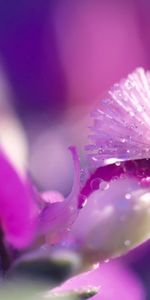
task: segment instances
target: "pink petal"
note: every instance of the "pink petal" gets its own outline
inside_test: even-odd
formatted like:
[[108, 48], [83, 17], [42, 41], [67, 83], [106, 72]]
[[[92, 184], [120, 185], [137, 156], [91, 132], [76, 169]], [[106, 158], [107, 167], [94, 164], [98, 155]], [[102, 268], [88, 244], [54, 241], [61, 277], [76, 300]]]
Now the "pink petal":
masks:
[[10, 243], [15, 247], [19, 249], [28, 246], [32, 239], [34, 230], [34, 219], [36, 212], [36, 207], [29, 192], [29, 189], [26, 183], [23, 182], [18, 175], [2, 152], [0, 150], [0, 222], [2, 229], [4, 233], [5, 240]]
[[81, 289], [81, 290], [90, 288], [95, 286], [100, 288], [99, 293], [91, 299], [100, 300], [129, 300], [134, 300], [132, 299], [141, 300], [145, 299], [144, 287], [141, 282], [131, 270], [126, 267], [122, 264], [116, 261], [112, 262], [106, 263], [100, 265], [100, 267], [95, 270], [74, 277], [65, 282], [64, 284], [59, 287], [52, 290], [57, 293], [62, 292]]
[[78, 213], [78, 200], [80, 189], [80, 171], [79, 160], [75, 147], [70, 147], [70, 149], [72, 156], [74, 164], [74, 181], [73, 185], [72, 190], [69, 196], [63, 201], [58, 197], [56, 202], [55, 194], [54, 197], [54, 202], [51, 197], [52, 195], [50, 191], [50, 204], [49, 204], [42, 210], [39, 221], [38, 228], [38, 234], [43, 234], [47, 235], [48, 239], [51, 244], [58, 242], [63, 236], [67, 231], [69, 231], [72, 224], [76, 218]]

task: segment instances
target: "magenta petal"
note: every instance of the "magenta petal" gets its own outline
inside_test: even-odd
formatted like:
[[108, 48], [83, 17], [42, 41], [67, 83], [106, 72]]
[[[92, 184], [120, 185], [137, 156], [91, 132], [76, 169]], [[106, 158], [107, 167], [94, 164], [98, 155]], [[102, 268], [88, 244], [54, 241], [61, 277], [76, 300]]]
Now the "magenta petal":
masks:
[[[72, 156], [74, 164], [74, 181], [71, 193], [70, 194], [63, 202], [58, 200], [57, 198], [57, 202], [55, 201], [50, 200], [51, 203], [46, 206], [42, 211], [39, 219], [38, 230], [38, 234], [44, 234], [47, 236], [50, 243], [54, 243], [58, 242], [69, 229], [76, 218], [78, 213], [78, 200], [80, 189], [80, 169], [79, 160], [75, 147], [71, 147], [68, 149], [70, 149]], [[48, 194], [51, 195], [51, 193]]]
[[34, 224], [33, 220], [36, 212], [36, 207], [29, 192], [28, 188], [26, 184], [22, 182], [18, 175], [11, 165], [2, 152], [0, 152], [0, 212], [0, 224], [2, 228], [4, 234], [5, 240], [11, 244], [18, 249], [26, 247], [30, 243], [33, 236], [34, 228]]
[[[89, 196], [93, 191], [99, 189], [100, 182], [104, 181], [109, 182], [109, 181], [119, 179], [121, 175], [122, 176], [125, 175], [129, 177], [134, 177], [139, 183], [143, 187], [150, 187], [150, 159], [138, 159], [140, 160], [130, 161], [130, 160], [123, 162], [108, 165], [100, 167], [94, 171], [86, 182], [81, 191], [81, 194], [85, 197]], [[80, 202], [80, 207], [82, 204], [82, 202]]]

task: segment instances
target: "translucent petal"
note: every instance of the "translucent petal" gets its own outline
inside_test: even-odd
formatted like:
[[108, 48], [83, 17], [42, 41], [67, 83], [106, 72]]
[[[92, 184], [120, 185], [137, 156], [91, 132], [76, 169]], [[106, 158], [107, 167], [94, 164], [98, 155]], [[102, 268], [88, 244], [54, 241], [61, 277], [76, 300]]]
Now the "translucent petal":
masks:
[[73, 226], [71, 233], [75, 240], [75, 243], [78, 244], [79, 250], [83, 255], [84, 259], [95, 262], [106, 259], [110, 257], [118, 256], [128, 251], [150, 238], [150, 189], [145, 189], [140, 187], [138, 182], [135, 178], [125, 177], [117, 180], [113, 180], [110, 182], [105, 182], [101, 183], [99, 189], [91, 193], [86, 204], [83, 209], [80, 210], [80, 213], [76, 221]]
[[92, 116], [94, 121], [89, 138], [91, 146], [88, 151], [88, 160], [96, 167], [108, 164], [115, 163], [116, 161], [133, 160], [137, 159], [150, 158], [150, 76], [149, 72], [145, 72], [142, 68], [138, 68], [124, 80], [120, 81], [120, 83], [114, 85], [112, 89], [108, 93], [108, 98], [101, 101], [98, 109], [92, 113]]
[[[62, 198], [58, 197], [56, 201], [52, 201], [52, 199], [51, 199], [49, 204], [43, 209], [39, 218], [38, 231], [37, 229], [38, 234], [42, 234], [47, 235], [50, 244], [54, 244], [59, 241], [64, 234], [65, 233], [70, 230], [70, 228], [72, 224], [76, 218], [78, 214], [79, 198], [78, 200], [80, 189], [80, 170], [79, 159], [75, 148], [70, 146], [70, 150], [73, 158], [74, 166], [74, 181], [71, 193], [70, 194], [67, 198], [62, 201]], [[51, 191], [50, 194], [48, 195], [51, 195]]]

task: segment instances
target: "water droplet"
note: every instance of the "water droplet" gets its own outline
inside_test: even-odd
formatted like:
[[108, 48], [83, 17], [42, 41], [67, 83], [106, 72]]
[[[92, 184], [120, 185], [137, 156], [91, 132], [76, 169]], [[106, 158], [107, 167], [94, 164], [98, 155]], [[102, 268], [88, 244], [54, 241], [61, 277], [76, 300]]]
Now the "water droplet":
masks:
[[99, 160], [97, 158], [93, 156], [92, 159], [93, 161], [97, 162]]
[[102, 147], [100, 147], [98, 151], [98, 153], [100, 156], [103, 152], [104, 151]]
[[129, 90], [131, 90], [134, 86], [132, 82], [128, 80], [127, 79], [124, 83], [126, 89], [127, 88]]
[[117, 181], [119, 178], [119, 176], [114, 176], [111, 181]]
[[135, 113], [132, 111], [129, 112], [129, 113], [131, 117], [135, 116]]
[[104, 191], [109, 189], [109, 185], [110, 186], [108, 182], [104, 181], [100, 182], [99, 186], [100, 190]]
[[99, 187], [101, 180], [100, 178], [95, 178], [90, 182], [90, 186], [92, 190], [96, 190], [100, 188]]
[[107, 263], [111, 260], [108, 259], [105, 259], [104, 262]]
[[121, 143], [125, 143], [126, 141], [126, 139], [122, 137], [121, 136], [120, 141]]
[[86, 181], [88, 176], [88, 171], [85, 169], [81, 169], [80, 174], [80, 180], [83, 185]]
[[126, 174], [122, 173], [120, 176], [120, 179], [126, 179], [127, 178]]
[[144, 177], [143, 176], [143, 173], [141, 169], [137, 169], [135, 173], [136, 176], [140, 178]]
[[125, 246], [128, 247], [130, 246], [131, 242], [130, 240], [125, 240], [124, 243]]
[[140, 112], [144, 111], [143, 110], [143, 107], [140, 105], [137, 106], [137, 111]]
[[94, 270], [98, 269], [100, 264], [98, 263], [97, 263], [93, 265], [92, 268]]
[[121, 162], [116, 162], [116, 164], [115, 162], [116, 166], [120, 166], [121, 164]]
[[87, 197], [83, 195], [80, 195], [80, 204], [81, 202], [80, 208], [86, 207], [85, 206], [87, 203]]
[[125, 196], [126, 199], [131, 199], [131, 194], [130, 193], [126, 193]]
[[[130, 129], [134, 129], [132, 130], [137, 129], [137, 125], [133, 123], [133, 124], [130, 125]], [[134, 116], [134, 115], [135, 114], [131, 115]]]
[[149, 187], [150, 185], [150, 177], [149, 176], [147, 177], [142, 179], [140, 183], [141, 183], [142, 187]]

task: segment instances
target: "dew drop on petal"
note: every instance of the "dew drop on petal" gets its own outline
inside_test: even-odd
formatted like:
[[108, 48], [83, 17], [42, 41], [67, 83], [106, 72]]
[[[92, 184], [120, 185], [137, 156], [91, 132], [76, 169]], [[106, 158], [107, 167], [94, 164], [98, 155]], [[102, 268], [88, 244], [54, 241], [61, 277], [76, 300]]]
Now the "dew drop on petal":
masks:
[[111, 181], [111, 182], [116, 181], [120, 178], [118, 176], [114, 176]]
[[100, 156], [103, 152], [103, 148], [101, 146], [98, 151], [98, 153]]
[[81, 194], [80, 197], [80, 201], [81, 205], [80, 208], [86, 207], [85, 206], [87, 203], [87, 197], [86, 196]]
[[83, 169], [81, 169], [80, 172], [80, 180], [82, 184], [86, 181], [86, 175], [87, 175], [85, 170]]
[[95, 163], [96, 162], [99, 160], [97, 158], [93, 156], [92, 159]]
[[125, 240], [124, 243], [125, 246], [128, 247], [130, 246], [131, 242], [130, 240]]
[[110, 189], [109, 188], [109, 183], [105, 181], [101, 181], [99, 185], [99, 189], [103, 191]]
[[100, 178], [95, 178], [90, 182], [90, 186], [92, 190], [96, 190], [100, 188], [99, 187], [101, 180]]
[[131, 199], [131, 194], [130, 193], [126, 193], [125, 196], [126, 199]]
[[120, 141], [121, 143], [125, 143], [126, 141], [126, 139], [122, 137], [121, 136]]
[[126, 175], [125, 174], [121, 174], [120, 177], [120, 179], [126, 179]]
[[140, 183], [142, 186], [143, 187], [150, 187], [150, 177], [149, 176], [145, 178], [142, 178], [142, 179]]
[[100, 264], [101, 263], [97, 263], [93, 265], [92, 268], [94, 270], [98, 269]]

